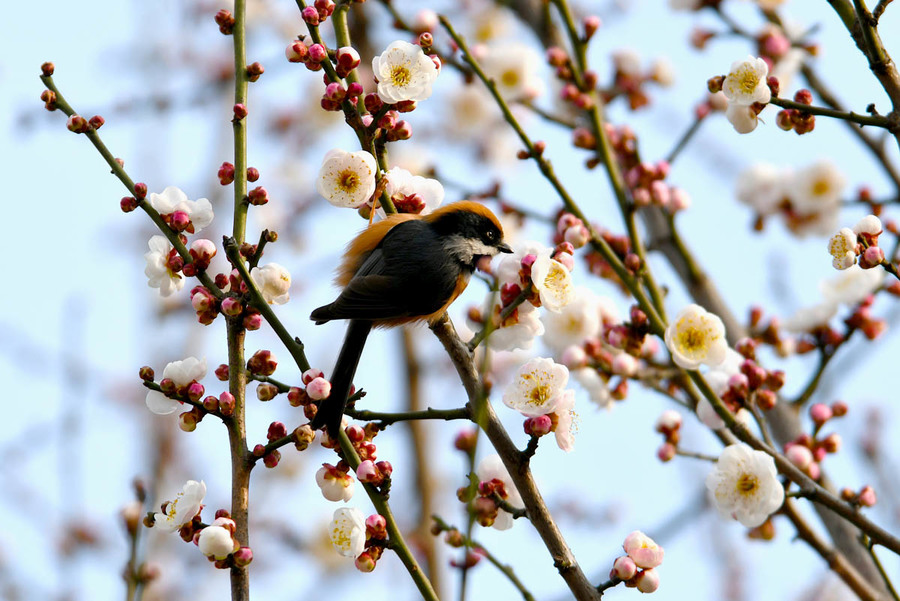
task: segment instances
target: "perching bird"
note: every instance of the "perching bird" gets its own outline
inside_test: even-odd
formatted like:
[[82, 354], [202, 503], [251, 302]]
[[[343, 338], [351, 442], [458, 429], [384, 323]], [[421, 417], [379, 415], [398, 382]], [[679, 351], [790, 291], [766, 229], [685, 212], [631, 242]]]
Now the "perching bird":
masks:
[[310, 318], [319, 324], [338, 319], [349, 319], [347, 332], [332, 375], [330, 396], [321, 403], [310, 425], [315, 429], [325, 426], [331, 438], [337, 437], [347, 399], [363, 348], [372, 327], [389, 327], [417, 321], [432, 321], [440, 317], [465, 288], [480, 259], [513, 250], [503, 241], [502, 228], [496, 216], [483, 205], [472, 201], [461, 201], [440, 208], [426, 215], [396, 214], [370, 225], [349, 244], [335, 281], [344, 288], [335, 301], [314, 310]]

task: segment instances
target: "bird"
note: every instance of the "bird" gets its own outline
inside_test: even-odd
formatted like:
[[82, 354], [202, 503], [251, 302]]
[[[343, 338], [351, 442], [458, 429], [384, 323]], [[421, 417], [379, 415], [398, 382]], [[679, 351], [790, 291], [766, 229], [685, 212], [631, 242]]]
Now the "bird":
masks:
[[449, 204], [424, 215], [405, 213], [393, 214], [368, 226], [349, 243], [337, 272], [336, 283], [343, 289], [334, 301], [312, 311], [310, 318], [318, 325], [334, 320], [349, 320], [347, 331], [331, 377], [331, 392], [321, 403], [309, 425], [314, 429], [325, 427], [330, 437], [337, 438], [353, 379], [368, 336], [373, 327], [384, 328], [417, 322], [435, 322], [464, 290], [479, 261], [483, 258], [513, 251], [504, 241], [502, 227], [496, 216], [486, 207], [478, 202], [464, 200]]

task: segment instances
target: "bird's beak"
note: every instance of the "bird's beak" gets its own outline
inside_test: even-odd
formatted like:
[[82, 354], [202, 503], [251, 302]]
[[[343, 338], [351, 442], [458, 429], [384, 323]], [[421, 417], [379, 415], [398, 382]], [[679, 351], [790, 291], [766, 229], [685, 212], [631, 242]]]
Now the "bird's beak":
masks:
[[502, 242], [497, 245], [498, 250], [503, 253], [512, 253], [513, 251], [511, 247], [507, 244], [504, 242]]

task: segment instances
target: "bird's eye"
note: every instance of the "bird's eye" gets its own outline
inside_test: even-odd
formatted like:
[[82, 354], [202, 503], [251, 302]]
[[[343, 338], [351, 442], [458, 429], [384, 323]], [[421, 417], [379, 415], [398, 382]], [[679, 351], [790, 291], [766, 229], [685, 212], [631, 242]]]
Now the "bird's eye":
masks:
[[496, 232], [492, 230], [488, 230], [486, 234], [488, 240], [492, 242], [496, 240], [497, 234]]

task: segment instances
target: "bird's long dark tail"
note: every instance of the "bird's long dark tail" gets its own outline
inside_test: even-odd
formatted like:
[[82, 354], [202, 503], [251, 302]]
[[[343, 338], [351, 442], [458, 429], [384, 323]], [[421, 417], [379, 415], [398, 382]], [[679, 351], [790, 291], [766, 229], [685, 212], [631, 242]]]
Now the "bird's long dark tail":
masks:
[[329, 396], [319, 404], [318, 411], [310, 424], [313, 429], [325, 426], [330, 437], [334, 439], [338, 438], [342, 418], [354, 376], [369, 333], [373, 325], [371, 321], [361, 320], [349, 320], [348, 326], [343, 345], [336, 362], [331, 378], [331, 391]]

